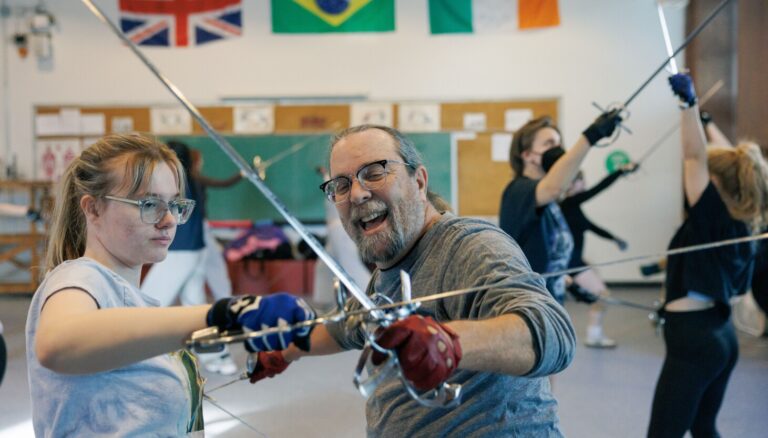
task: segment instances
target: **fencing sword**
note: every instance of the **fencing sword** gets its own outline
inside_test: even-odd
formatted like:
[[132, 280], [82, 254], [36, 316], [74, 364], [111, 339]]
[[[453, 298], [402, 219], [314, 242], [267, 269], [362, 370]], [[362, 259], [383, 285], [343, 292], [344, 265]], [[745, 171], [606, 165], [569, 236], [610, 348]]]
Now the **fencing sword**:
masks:
[[[761, 234], [682, 247], [656, 253], [630, 257], [576, 267], [555, 272], [540, 274], [541, 279], [582, 272], [590, 269], [646, 260], [653, 260], [698, 251], [710, 250], [732, 245], [755, 242], [768, 239], [768, 232]], [[369, 314], [370, 310], [364, 309], [349, 311], [344, 310], [345, 301], [343, 291], [336, 278], [335, 282], [338, 311], [330, 315], [287, 326], [270, 328], [256, 332], [238, 334], [228, 337], [205, 339], [188, 341], [188, 346], [193, 347], [196, 341], [205, 346], [218, 345], [225, 341], [228, 343], [241, 342], [254, 337], [260, 337], [307, 327]], [[410, 280], [406, 272], [401, 272], [401, 302], [390, 302], [379, 306], [376, 310], [387, 311], [394, 309], [401, 311], [406, 306], [411, 313], [424, 303], [505, 286], [512, 281], [534, 278], [539, 274], [531, 272], [513, 275], [499, 282], [438, 293], [415, 298], [411, 297]], [[378, 373], [371, 376], [366, 380], [362, 378], [362, 368], [370, 353], [361, 355], [355, 373], [355, 383], [362, 394], [370, 395], [378, 384], [395, 374], [403, 381], [403, 376], [399, 374], [390, 360], [381, 365]], [[657, 313], [663, 304], [651, 306], [610, 296], [596, 296], [597, 300], [610, 305], [617, 305], [651, 312], [649, 318], [659, 330], [661, 321]], [[244, 372], [236, 378], [206, 391], [207, 394], [249, 378], [248, 372]], [[454, 400], [440, 400], [444, 405], [451, 406], [459, 403], [461, 387], [457, 387]], [[418, 400], [419, 394], [409, 385], [404, 385], [410, 395]], [[443, 391], [440, 395], [444, 397], [451, 392]], [[378, 350], [386, 354], [393, 354], [387, 350]], [[229, 413], [242, 422], [240, 418]]]
[[[160, 72], [158, 68], [141, 52], [133, 41], [124, 34], [104, 13], [92, 0], [82, 0], [86, 7], [101, 21], [110, 28], [117, 37], [126, 44], [139, 59], [171, 93], [193, 117], [210, 137], [262, 194], [294, 229], [343, 284], [346, 289], [364, 308], [368, 309], [371, 318], [383, 327], [393, 322], [392, 316], [382, 313], [351, 277], [297, 218], [289, 212], [287, 208], [265, 183], [262, 179], [236, 151], [222, 135], [217, 132], [191, 101], [189, 101], [179, 88]], [[452, 400], [452, 395], [459, 396], [455, 386], [445, 383], [434, 393], [418, 399], [419, 403], [437, 403], [441, 400]], [[369, 343], [375, 344], [374, 329], [366, 332]], [[416, 391], [405, 378], [401, 379], [411, 395]], [[210, 336], [218, 329], [214, 326], [201, 331]], [[396, 357], [390, 355], [390, 360], [396, 361]], [[395, 367], [399, 369], [399, 365], [395, 362]]]
[[670, 64], [670, 61], [674, 61], [676, 55], [688, 46], [697, 35], [706, 28], [709, 24], [724, 8], [732, 0], [723, 0], [686, 38], [680, 46], [671, 53], [668, 56], [664, 61], [637, 90], [633, 92], [621, 106], [621, 108], [626, 108], [649, 84], [666, 66]]
[[318, 256], [344, 284], [350, 293], [365, 306], [373, 308], [374, 304], [344, 270], [337, 261], [332, 258], [299, 220], [289, 212], [283, 203], [269, 188], [259, 176], [236, 151], [223, 136], [218, 133], [202, 115], [199, 111], [172, 82], [161, 73], [155, 66], [138, 48], [133, 41], [124, 34], [103, 12], [92, 0], [81, 0], [91, 10], [93, 14], [109, 27], [118, 38], [124, 42], [143, 63], [150, 70], [193, 117], [204, 130], [233, 162], [239, 169], [259, 190], [262, 194], [308, 244]]
[[[509, 276], [499, 282], [448, 291], [412, 298], [406, 300], [379, 305], [375, 309], [381, 311], [387, 311], [418, 303], [421, 304], [504, 286], [511, 282], [518, 281], [539, 276], [544, 279], [566, 275], [577, 274], [595, 268], [649, 260], [657, 260], [663, 258], [688, 253], [716, 249], [729, 246], [760, 241], [768, 239], [768, 232], [761, 234], [706, 243], [677, 248], [645, 255], [631, 256], [613, 260], [580, 266], [548, 273], [539, 274], [528, 272]], [[214, 338], [191, 340], [187, 341], [187, 347], [208, 347], [228, 343], [237, 343], [252, 339], [280, 333], [289, 332], [297, 329], [346, 320], [353, 317], [369, 315], [371, 310], [363, 309], [345, 311], [341, 309], [336, 312], [326, 316], [285, 326], [267, 328], [262, 330], [245, 333], [240, 333]], [[600, 296], [599, 300], [609, 304], [621, 304], [629, 302], [616, 299], [612, 300]]]
[[203, 399], [212, 405], [225, 413], [242, 424], [249, 429], [255, 432], [262, 437], [267, 438], [267, 435], [260, 431], [237, 415], [227, 409], [223, 406], [215, 399], [211, 397], [207, 393], [203, 395]]
[[[678, 74], [679, 71], [672, 46], [664, 11], [663, 5], [661, 0], [657, 0], [657, 10], [667, 55], [669, 60], [667, 69], [670, 74]], [[641, 157], [637, 162], [638, 165], [642, 164], [647, 158], [655, 152], [679, 127], [680, 123], [678, 122], [664, 133]], [[714, 85], [720, 84], [722, 87], [722, 79]], [[701, 104], [703, 104], [705, 100], [701, 99]]]
[[[287, 149], [266, 160], [262, 160], [262, 156], [256, 155], [252, 159], [253, 166], [262, 180], [266, 180], [266, 171], [269, 167], [295, 153], [320, 139], [324, 139], [325, 137], [321, 135], [317, 135], [296, 143]], [[339, 122], [335, 122], [330, 126], [330, 131], [334, 131], [340, 127]]]
[[679, 73], [678, 67], [675, 58], [673, 54], [673, 50], [666, 20], [662, 3], [660, 0], [657, 0], [657, 10], [660, 22], [661, 27], [666, 50], [669, 58], [668, 70], [671, 74], [675, 74]]
[[[657, 75], [675, 60], [675, 56], [689, 45], [696, 36], [707, 27], [712, 20], [718, 15], [731, 0], [723, 0], [686, 38], [681, 45], [671, 52], [658, 68], [654, 70], [652, 74], [622, 103], [609, 105], [606, 109], [595, 102], [591, 104], [603, 113], [607, 111], [615, 111], [624, 115], [622, 119], [627, 120], [629, 115], [627, 108], [631, 103], [651, 82]], [[599, 144], [595, 146], [603, 147], [609, 145], [617, 140], [620, 131], [616, 129], [616, 132], [610, 141], [606, 144]], [[621, 129], [631, 133], [621, 122], [619, 126]]]

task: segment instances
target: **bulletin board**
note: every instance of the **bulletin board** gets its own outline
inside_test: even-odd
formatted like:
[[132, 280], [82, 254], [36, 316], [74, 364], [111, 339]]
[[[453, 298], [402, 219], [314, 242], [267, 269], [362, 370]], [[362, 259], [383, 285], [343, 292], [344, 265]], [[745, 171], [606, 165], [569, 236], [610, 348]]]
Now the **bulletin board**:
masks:
[[461, 130], [464, 122], [464, 114], [485, 114], [488, 125], [486, 132], [478, 132], [472, 137], [457, 140], [457, 158], [458, 214], [464, 216], [487, 216], [498, 217], [501, 197], [504, 189], [512, 177], [512, 171], [508, 159], [508, 144], [506, 154], [501, 154], [501, 159], [494, 160], [492, 152], [492, 137], [506, 132], [504, 123], [505, 112], [510, 109], [530, 109], [534, 118], [550, 115], [556, 123], [558, 115], [558, 102], [555, 98], [545, 100], [494, 102], [454, 103], [442, 104], [442, 127], [447, 130]]
[[[536, 117], [548, 114], [557, 120], [558, 99], [530, 99], [525, 100], [450, 102], [432, 102], [438, 110], [439, 124], [405, 133], [423, 153], [430, 176], [430, 188], [448, 200], [453, 199], [451, 187], [456, 187], [457, 214], [471, 216], [497, 216], [501, 193], [512, 176], [507, 159], [490, 153], [493, 135], [513, 132], [514, 123], [524, 122], [520, 114]], [[246, 134], [236, 132], [234, 106], [202, 106], [198, 109], [217, 131], [224, 135], [249, 164], [255, 154], [266, 160], [302, 142], [309, 143], [299, 152], [278, 162], [268, 170], [266, 182], [278, 196], [301, 220], [320, 221], [324, 219], [322, 199], [317, 188], [321, 181], [315, 170], [318, 165], [326, 163], [327, 145], [331, 133], [350, 126], [352, 104], [303, 104], [299, 105], [266, 105], [272, 123], [266, 132]], [[153, 106], [123, 107], [62, 105], [35, 106], [36, 124], [36, 155], [39, 162], [37, 178], [56, 181], [68, 161], [102, 134], [131, 131], [153, 133]], [[282, 219], [250, 183], [242, 182], [229, 189], [210, 189], [208, 206], [210, 219]], [[179, 139], [202, 151], [205, 158], [204, 173], [213, 177], [226, 178], [236, 171], [235, 167], [205, 134], [201, 127], [193, 120], [187, 131], [178, 135], [154, 133], [164, 139]], [[66, 112], [79, 112], [83, 120], [83, 131], [49, 134], [38, 129], [37, 122], [40, 116], [61, 114], [63, 120]], [[402, 102], [389, 102], [393, 110], [392, 125], [399, 127], [398, 109]], [[452, 133], [471, 133], [452, 143]]]
[[465, 102], [441, 103], [441, 128], [445, 131], [461, 131], [470, 128], [466, 123], [471, 115], [480, 116], [485, 119], [485, 127], [479, 131], [495, 132], [500, 131], [514, 131], [515, 127], [508, 127], [505, 122], [505, 116], [508, 111], [530, 110], [534, 118], [545, 115], [556, 117], [558, 100], [554, 99], [543, 99], [539, 100], [525, 100], [507, 101]]

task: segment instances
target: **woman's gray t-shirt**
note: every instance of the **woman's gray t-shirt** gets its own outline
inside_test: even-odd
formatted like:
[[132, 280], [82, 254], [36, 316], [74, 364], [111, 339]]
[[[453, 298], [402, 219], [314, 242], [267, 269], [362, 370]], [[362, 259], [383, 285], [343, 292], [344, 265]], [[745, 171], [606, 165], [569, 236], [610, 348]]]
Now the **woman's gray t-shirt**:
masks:
[[32, 299], [26, 326], [27, 359], [35, 435], [39, 437], [82, 436], [94, 437], [109, 436], [185, 436], [192, 423], [191, 385], [189, 372], [178, 353], [161, 355], [114, 370], [84, 375], [70, 375], [57, 373], [40, 365], [35, 352], [35, 342], [38, 322], [42, 306], [51, 295], [64, 289], [73, 288], [82, 290], [92, 296], [100, 309], [123, 307], [156, 307], [158, 303], [138, 290], [117, 274], [91, 259], [80, 258], [63, 263], [48, 273]]

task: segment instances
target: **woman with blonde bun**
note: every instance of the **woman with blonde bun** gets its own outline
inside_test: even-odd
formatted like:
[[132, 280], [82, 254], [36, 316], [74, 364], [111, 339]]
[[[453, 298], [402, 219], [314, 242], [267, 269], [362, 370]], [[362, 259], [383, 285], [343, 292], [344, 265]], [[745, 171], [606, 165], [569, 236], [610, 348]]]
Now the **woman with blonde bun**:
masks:
[[[731, 317], [730, 298], [746, 292], [750, 285], [756, 252], [754, 244], [745, 243], [668, 257], [665, 304], [661, 312], [665, 320], [664, 333], [666, 356], [656, 387], [648, 433], [648, 437], [682, 437], [688, 431], [695, 437], [718, 437], [716, 420], [730, 376], [738, 359], [738, 345]], [[687, 217], [672, 239], [669, 249], [748, 236], [757, 232], [765, 226], [768, 215], [768, 166], [756, 143], [743, 142], [733, 147], [706, 147], [692, 78], [684, 73], [670, 77], [671, 88], [683, 103], [682, 118], [683, 178]]]

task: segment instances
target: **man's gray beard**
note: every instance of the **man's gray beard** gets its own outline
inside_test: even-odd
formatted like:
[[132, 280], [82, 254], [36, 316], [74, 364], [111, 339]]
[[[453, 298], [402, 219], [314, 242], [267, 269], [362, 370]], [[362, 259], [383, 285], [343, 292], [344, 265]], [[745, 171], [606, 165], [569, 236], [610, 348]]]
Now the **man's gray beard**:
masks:
[[[405, 246], [405, 237], [399, 224], [396, 224], [393, 228], [369, 237], [360, 236], [356, 241], [360, 255], [364, 263], [372, 264], [382, 263], [386, 263], [392, 260], [402, 251]], [[384, 247], [384, 251], [377, 251], [376, 248]]]
[[[352, 237], [364, 263], [387, 264], [395, 259], [405, 248], [408, 243], [417, 236], [421, 228], [418, 222], [420, 218], [419, 202], [403, 202], [404, 209], [396, 208], [389, 208], [387, 220], [391, 228], [369, 237], [363, 236], [358, 227]], [[405, 229], [405, 224], [413, 224], [413, 229]], [[384, 248], [378, 251], [377, 248]]]

